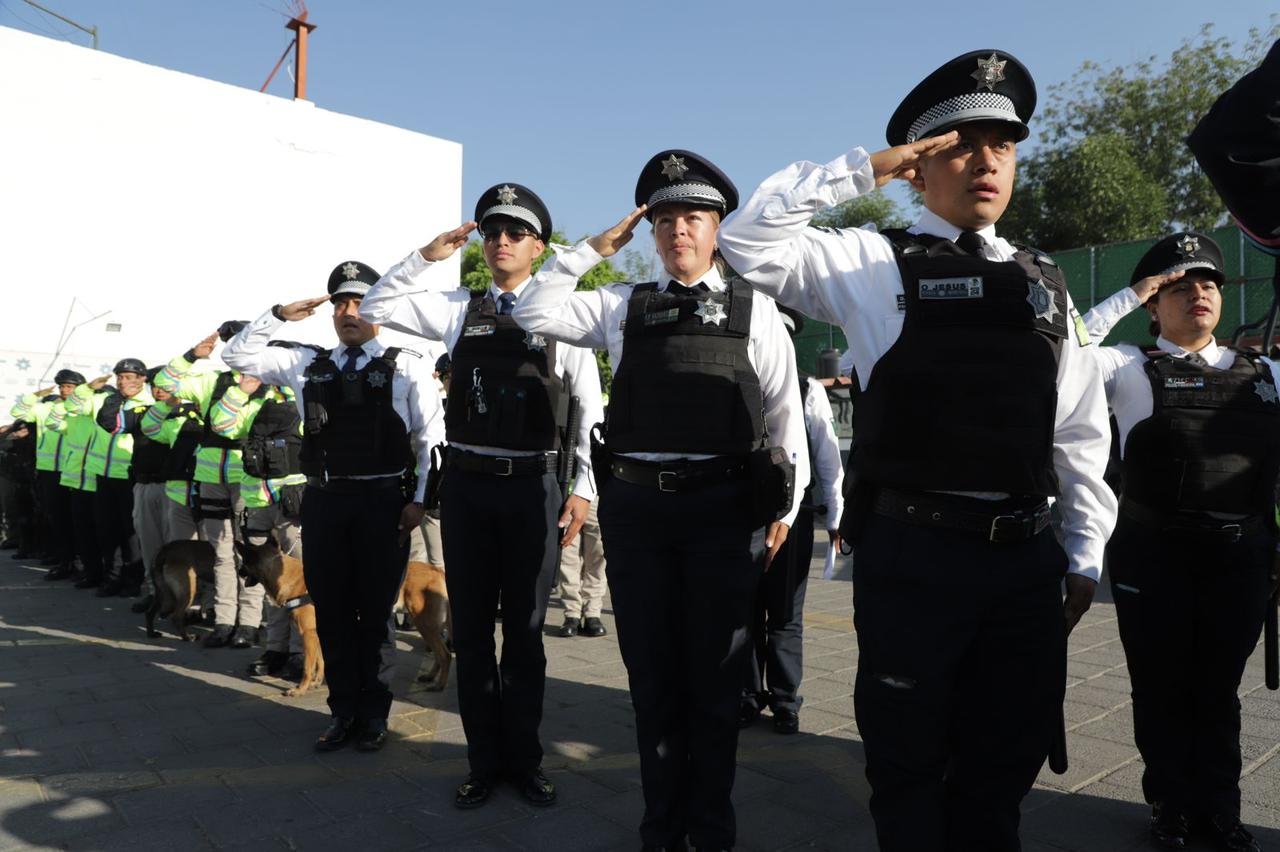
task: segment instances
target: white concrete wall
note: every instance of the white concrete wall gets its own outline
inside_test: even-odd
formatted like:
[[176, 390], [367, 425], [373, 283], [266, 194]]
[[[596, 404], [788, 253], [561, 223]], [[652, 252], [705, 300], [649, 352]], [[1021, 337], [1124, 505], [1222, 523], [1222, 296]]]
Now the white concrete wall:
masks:
[[[460, 209], [462, 150], [460, 144], [345, 115], [0, 27], [0, 290], [6, 310], [0, 311], [0, 401], [4, 404], [65, 365], [100, 365], [129, 355], [155, 364], [181, 352], [226, 319], [252, 319], [273, 304], [324, 293], [329, 270], [344, 260], [359, 259], [383, 271], [424, 240], [422, 236], [456, 225]], [[290, 338], [327, 345], [337, 343], [326, 312], [289, 329]], [[61, 356], [53, 359], [63, 329], [105, 313], [74, 331]], [[423, 340], [406, 344], [425, 352]]]

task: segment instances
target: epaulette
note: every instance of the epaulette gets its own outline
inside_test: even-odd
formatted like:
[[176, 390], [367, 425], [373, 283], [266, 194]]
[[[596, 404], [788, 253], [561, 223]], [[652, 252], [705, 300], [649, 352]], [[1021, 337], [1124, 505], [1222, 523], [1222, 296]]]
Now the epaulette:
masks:
[[1031, 246], [1019, 244], [1013, 244], [1015, 250], [1024, 251], [1032, 255], [1050, 265], [1054, 266], [1058, 265], [1051, 256], [1039, 249]]

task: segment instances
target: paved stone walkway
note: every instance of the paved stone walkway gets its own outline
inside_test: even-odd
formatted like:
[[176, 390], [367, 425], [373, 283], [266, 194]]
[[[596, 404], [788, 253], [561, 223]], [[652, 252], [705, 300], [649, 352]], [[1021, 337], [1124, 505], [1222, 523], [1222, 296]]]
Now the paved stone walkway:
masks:
[[[452, 806], [453, 787], [466, 775], [466, 760], [455, 690], [428, 694], [414, 680], [422, 646], [418, 636], [402, 633], [391, 741], [382, 753], [315, 754], [310, 744], [327, 720], [322, 690], [294, 700], [282, 697], [283, 681], [242, 675], [256, 651], [208, 650], [170, 638], [149, 641], [125, 600], [104, 601], [64, 583], [43, 583], [43, 570], [12, 561], [0, 556], [0, 850], [45, 848], [87, 850], [414, 850], [635, 850], [641, 798], [627, 685], [606, 605], [606, 639], [547, 637], [548, 677], [543, 735], [548, 773], [559, 789], [560, 804], [548, 809], [529, 808], [513, 791], [503, 790], [484, 808], [463, 813]], [[741, 850], [872, 850], [874, 841], [851, 694], [857, 663], [847, 559], [831, 582], [820, 580], [824, 546], [817, 545], [806, 613], [806, 673], [801, 736], [782, 738], [765, 723], [742, 734], [736, 788]], [[1070, 771], [1060, 778], [1046, 771], [1024, 805], [1024, 849], [1106, 852], [1144, 848], [1146, 806], [1140, 802], [1140, 761], [1133, 745], [1126, 673], [1112, 606], [1103, 596], [1072, 636], [1068, 703]], [[1280, 704], [1263, 686], [1261, 647], [1243, 678], [1244, 818], [1266, 848], [1280, 850]], [[561, 621], [554, 602], [549, 623]]]

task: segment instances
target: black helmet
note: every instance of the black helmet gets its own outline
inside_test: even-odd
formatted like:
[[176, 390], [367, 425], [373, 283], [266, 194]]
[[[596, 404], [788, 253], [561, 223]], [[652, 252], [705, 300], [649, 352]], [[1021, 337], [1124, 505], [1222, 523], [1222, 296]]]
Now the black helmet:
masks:
[[65, 368], [58, 371], [54, 379], [55, 385], [72, 384], [77, 385], [85, 383], [86, 379], [81, 373]]
[[128, 372], [143, 375], [147, 375], [147, 367], [141, 360], [134, 358], [124, 358], [117, 362], [113, 368], [112, 373], [117, 374]]

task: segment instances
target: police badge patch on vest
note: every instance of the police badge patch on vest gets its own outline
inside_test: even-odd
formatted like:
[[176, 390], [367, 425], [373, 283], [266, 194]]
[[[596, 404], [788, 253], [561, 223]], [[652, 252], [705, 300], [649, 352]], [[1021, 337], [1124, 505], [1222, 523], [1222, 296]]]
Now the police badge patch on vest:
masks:
[[975, 276], [963, 277], [919, 280], [919, 298], [934, 300], [967, 299], [980, 299], [984, 297], [983, 278]]

